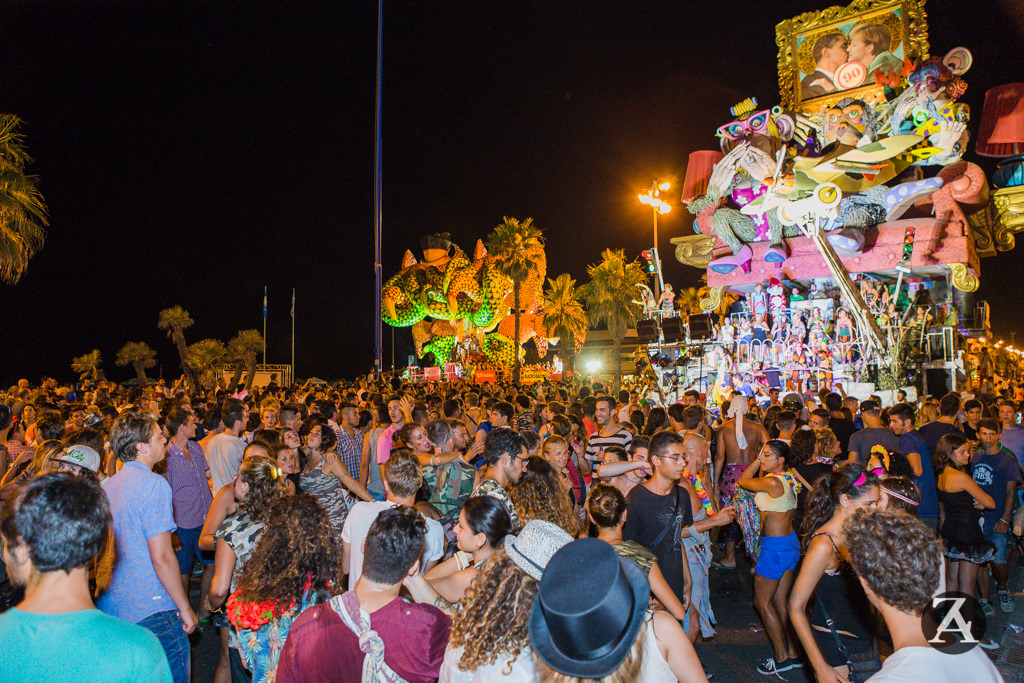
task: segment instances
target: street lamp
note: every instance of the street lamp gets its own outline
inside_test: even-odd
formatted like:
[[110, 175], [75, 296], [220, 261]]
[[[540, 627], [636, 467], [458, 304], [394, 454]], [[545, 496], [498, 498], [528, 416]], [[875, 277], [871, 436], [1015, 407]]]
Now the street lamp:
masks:
[[658, 214], [666, 214], [671, 211], [671, 206], [660, 198], [660, 192], [670, 189], [671, 183], [663, 178], [653, 181], [651, 188], [645, 193], [639, 193], [638, 198], [642, 204], [651, 206], [653, 217], [653, 236], [655, 256], [657, 267], [656, 271], [655, 294], [656, 299], [660, 299], [662, 284], [662, 274], [660, 260], [658, 253]]

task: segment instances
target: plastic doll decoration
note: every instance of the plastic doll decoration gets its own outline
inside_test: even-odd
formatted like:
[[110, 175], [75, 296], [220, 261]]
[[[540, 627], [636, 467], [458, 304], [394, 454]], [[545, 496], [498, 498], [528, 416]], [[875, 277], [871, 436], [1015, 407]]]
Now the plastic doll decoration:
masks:
[[823, 137], [826, 145], [836, 142], [852, 146], [857, 146], [877, 140], [877, 134], [880, 124], [873, 107], [862, 100], [851, 98], [844, 98], [824, 112], [824, 117], [820, 124], [823, 131]]
[[853, 322], [845, 308], [840, 308], [836, 314], [835, 331], [836, 340], [842, 351], [844, 361], [848, 360], [848, 356], [853, 339]]
[[785, 289], [777, 278], [771, 278], [767, 290], [769, 309], [773, 320], [783, 317], [788, 306], [788, 300], [785, 293]]
[[665, 283], [663, 291], [659, 300], [660, 309], [663, 316], [672, 314], [674, 310], [674, 299], [675, 295], [671, 283]]
[[790, 302], [801, 301], [805, 300], [805, 297], [802, 295], [797, 287], [793, 287], [791, 290]]
[[806, 329], [803, 317], [803, 313], [800, 311], [794, 311], [792, 314], [792, 318], [789, 327], [789, 342], [798, 342], [802, 344], [806, 336]]
[[763, 285], [758, 283], [748, 297], [748, 302], [751, 314], [755, 317], [759, 315], [763, 316], [767, 316], [768, 308], [768, 296]]

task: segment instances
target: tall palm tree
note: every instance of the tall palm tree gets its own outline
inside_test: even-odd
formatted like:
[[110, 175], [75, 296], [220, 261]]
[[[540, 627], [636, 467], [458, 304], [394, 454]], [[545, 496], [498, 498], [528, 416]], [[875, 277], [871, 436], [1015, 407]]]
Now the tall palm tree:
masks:
[[228, 359], [228, 351], [223, 342], [215, 339], [204, 339], [187, 347], [187, 359], [189, 367], [198, 374], [200, 385], [208, 389], [213, 389], [216, 385], [217, 379]]
[[264, 347], [264, 340], [261, 334], [255, 329], [248, 329], [240, 332], [227, 343], [228, 357], [235, 362], [235, 372], [230, 387], [237, 387], [243, 370], [247, 370], [245, 386], [250, 389], [255, 375], [258, 358]]
[[94, 349], [93, 351], [78, 357], [73, 358], [71, 365], [73, 371], [80, 373], [80, 380], [92, 379], [94, 382], [102, 378], [103, 374], [101, 367], [102, 361], [100, 350]]
[[159, 312], [158, 327], [167, 332], [167, 336], [173, 340], [178, 352], [183, 372], [187, 375], [191, 386], [195, 388], [198, 387], [198, 376], [188, 362], [188, 348], [183, 331], [195, 324], [186, 309], [176, 305]]
[[145, 370], [156, 366], [156, 352], [144, 342], [128, 342], [118, 351], [116, 362], [118, 366], [132, 365], [136, 373], [141, 387], [147, 387], [149, 382]]
[[637, 303], [640, 285], [646, 284], [647, 276], [639, 261], [627, 262], [623, 250], [606, 249], [602, 254], [602, 262], [587, 267], [590, 281], [579, 289], [586, 302], [591, 325], [606, 324], [613, 341], [614, 389], [617, 394], [621, 384], [621, 343], [628, 329], [636, 324], [641, 312], [641, 304]]
[[575, 285], [576, 281], [566, 272], [553, 279], [548, 278], [548, 288], [544, 291], [541, 319], [548, 336], [564, 339], [566, 343], [563, 354], [566, 358], [565, 367], [571, 371], [574, 369], [574, 359], [577, 341], [585, 336], [589, 323], [585, 310], [579, 300], [580, 295]]
[[21, 121], [15, 115], [0, 114], [0, 281], [12, 284], [16, 283], [27, 268], [28, 262], [42, 247], [45, 240], [47, 221], [47, 209], [36, 184], [37, 178], [24, 175], [24, 168], [32, 159], [24, 152], [22, 135], [17, 131]]
[[514, 381], [518, 386], [521, 378], [520, 340], [521, 296], [522, 283], [531, 277], [539, 274], [544, 262], [544, 242], [541, 231], [533, 225], [531, 217], [521, 222], [515, 218], [504, 217], [502, 222], [488, 235], [486, 244], [489, 254], [496, 258], [498, 270], [512, 281], [513, 289], [514, 338], [515, 348]]
[[700, 301], [703, 297], [701, 290], [695, 287], [688, 287], [690, 288], [681, 289], [678, 293], [675, 300], [679, 307], [681, 313], [688, 316], [695, 315], [700, 313]]

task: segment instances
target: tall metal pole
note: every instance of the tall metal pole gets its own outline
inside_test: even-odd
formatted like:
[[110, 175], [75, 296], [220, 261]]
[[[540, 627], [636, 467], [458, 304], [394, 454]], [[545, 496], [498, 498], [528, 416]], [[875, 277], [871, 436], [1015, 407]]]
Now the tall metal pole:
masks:
[[661, 282], [662, 275], [661, 273], [660, 256], [658, 253], [658, 218], [657, 220], [658, 211], [657, 207], [652, 207], [653, 219], [653, 235], [655, 259], [656, 270], [655, 285], [655, 300], [660, 310]]
[[375, 327], [375, 376], [380, 378], [382, 371], [382, 205], [382, 152], [381, 131], [382, 51], [383, 29], [383, 0], [378, 0], [378, 31], [375, 116], [375, 193], [374, 197], [375, 219]]
[[292, 383], [295, 383], [295, 375], [294, 371], [295, 363], [295, 290], [293, 287], [293, 292], [291, 310], [292, 325], [291, 346], [291, 373]]

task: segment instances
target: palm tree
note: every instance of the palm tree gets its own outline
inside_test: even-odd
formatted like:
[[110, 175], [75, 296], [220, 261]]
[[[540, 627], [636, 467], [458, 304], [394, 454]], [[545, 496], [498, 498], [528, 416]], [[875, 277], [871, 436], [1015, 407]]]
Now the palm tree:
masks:
[[577, 341], [585, 336], [589, 323], [585, 310], [579, 300], [580, 295], [575, 285], [575, 280], [566, 272], [553, 279], [548, 278], [548, 288], [544, 293], [541, 319], [548, 336], [564, 339], [566, 344], [563, 354], [566, 358], [565, 367], [572, 371], [574, 367], [575, 346]]
[[12, 284], [16, 283], [27, 268], [28, 262], [42, 247], [45, 240], [47, 221], [47, 209], [36, 184], [36, 177], [24, 175], [24, 168], [31, 160], [22, 147], [23, 137], [18, 131], [20, 120], [14, 115], [0, 113], [0, 281]]
[[92, 351], [79, 357], [72, 358], [71, 367], [73, 371], [80, 373], [80, 380], [90, 379], [96, 381], [102, 378], [103, 374], [101, 367], [102, 362], [101, 353], [97, 348]]
[[676, 302], [679, 307], [681, 313], [688, 316], [700, 313], [700, 301], [703, 297], [701, 291], [695, 287], [689, 287], [679, 291], [676, 298]]
[[544, 241], [540, 230], [533, 225], [531, 217], [521, 222], [514, 218], [504, 217], [502, 224], [498, 225], [488, 236], [486, 245], [489, 253], [495, 258], [498, 270], [512, 281], [513, 289], [514, 338], [515, 348], [514, 381], [518, 386], [521, 378], [520, 340], [521, 290], [523, 282], [540, 273], [544, 259]]
[[606, 249], [602, 254], [602, 262], [587, 267], [590, 281], [579, 289], [587, 304], [591, 325], [605, 323], [613, 339], [614, 390], [617, 394], [621, 384], [621, 343], [628, 329], [636, 324], [641, 312], [641, 304], [637, 303], [640, 285], [646, 284], [647, 276], [639, 261], [627, 262], [623, 250]]
[[128, 342], [118, 352], [116, 362], [117, 366], [125, 366], [131, 364], [136, 372], [141, 387], [147, 387], [149, 382], [145, 370], [156, 366], [156, 352], [144, 342]]
[[210, 390], [216, 386], [217, 379], [228, 359], [228, 351], [223, 342], [213, 339], [205, 339], [187, 347], [186, 357], [188, 364], [192, 371], [198, 373], [200, 384]]
[[198, 376], [188, 362], [188, 349], [184, 335], [184, 330], [192, 326], [194, 322], [187, 311], [180, 306], [175, 306], [162, 310], [159, 315], [158, 327], [167, 332], [167, 336], [172, 339], [178, 351], [183, 372], [187, 375], [191, 386], [198, 387]]
[[237, 387], [243, 370], [247, 370], [245, 386], [250, 389], [255, 375], [257, 362], [259, 355], [264, 349], [264, 340], [261, 334], [255, 329], [248, 329], [240, 332], [227, 343], [228, 355], [235, 363], [235, 372], [230, 387]]

